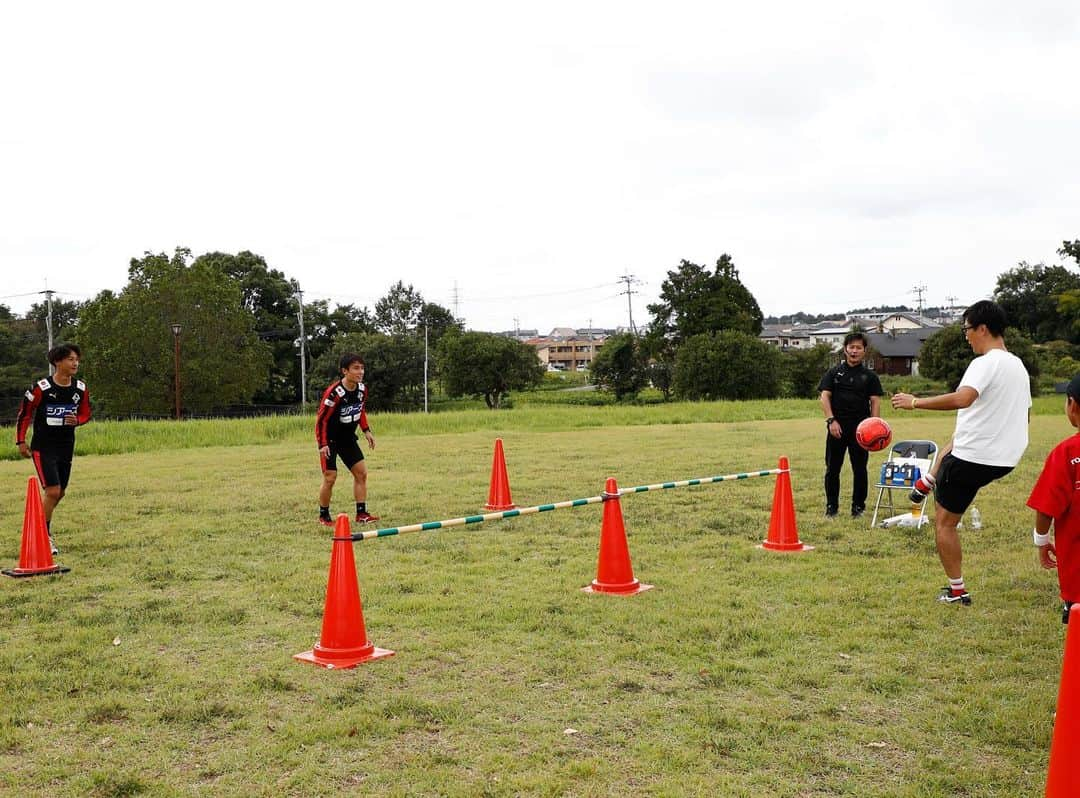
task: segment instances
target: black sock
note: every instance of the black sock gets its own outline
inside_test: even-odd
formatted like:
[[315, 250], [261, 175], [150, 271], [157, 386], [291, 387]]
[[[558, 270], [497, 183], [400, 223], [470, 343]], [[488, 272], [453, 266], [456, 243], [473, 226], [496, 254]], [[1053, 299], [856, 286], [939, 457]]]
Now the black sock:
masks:
[[366, 513], [366, 502], [359, 502], [359, 500], [356, 504], [356, 510], [357, 514]]
[[329, 519], [330, 515], [329, 506], [319, 506], [319, 514], [321, 518], [325, 518]]

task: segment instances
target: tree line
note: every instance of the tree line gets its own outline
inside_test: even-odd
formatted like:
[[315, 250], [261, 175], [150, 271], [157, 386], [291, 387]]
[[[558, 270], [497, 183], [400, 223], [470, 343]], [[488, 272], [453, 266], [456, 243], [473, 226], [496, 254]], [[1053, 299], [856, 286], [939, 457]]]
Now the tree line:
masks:
[[[118, 293], [106, 290], [86, 302], [52, 302], [53, 341], [77, 343], [85, 353], [81, 373], [91, 386], [96, 413], [109, 416], [169, 416], [175, 406], [176, 346], [180, 351], [180, 393], [184, 415], [210, 414], [231, 406], [296, 406], [301, 398], [300, 329], [301, 297], [298, 285], [253, 252], [194, 254], [181, 246], [172, 254], [147, 252], [129, 262], [127, 285]], [[337, 375], [337, 360], [344, 351], [358, 351], [365, 357], [368, 381], [379, 388], [370, 394], [371, 410], [412, 410], [424, 405], [425, 361], [429, 379], [439, 379], [444, 394], [451, 396], [482, 395], [493, 408], [510, 389], [539, 382], [544, 371], [533, 348], [500, 336], [465, 331], [447, 308], [426, 301], [416, 289], [399, 281], [370, 309], [319, 300], [302, 304], [307, 401], [317, 400], [323, 388]], [[23, 391], [44, 371], [46, 302], [34, 304], [22, 319], [0, 304], [0, 417], [11, 420]], [[481, 352], [484, 368], [474, 368]]]
[[[92, 387], [97, 413], [118, 416], [169, 416], [175, 405], [175, 344], [180, 344], [180, 391], [185, 415], [209, 414], [230, 406], [295, 406], [301, 400], [300, 315], [302, 308], [308, 401], [317, 400], [323, 387], [337, 375], [336, 360], [345, 351], [359, 351], [366, 360], [372, 410], [411, 410], [423, 407], [425, 378], [438, 382], [442, 395], [482, 397], [490, 408], [498, 408], [510, 391], [537, 385], [544, 371], [533, 347], [493, 333], [467, 332], [447, 308], [426, 301], [414, 287], [398, 281], [370, 309], [319, 300], [302, 304], [298, 285], [253, 252], [202, 254], [180, 247], [171, 255], [150, 252], [130, 260], [127, 285], [118, 293], [105, 290], [87, 302], [52, 302], [53, 340], [77, 342], [84, 350], [84, 375]], [[699, 400], [814, 396], [819, 377], [837, 358], [825, 343], [806, 350], [781, 351], [759, 339], [764, 319], [757, 300], [741, 281], [732, 257], [723, 253], [712, 268], [684, 260], [667, 274], [643, 334], [614, 335], [603, 344], [591, 366], [591, 381], [620, 400], [633, 399], [649, 384], [668, 398]], [[1005, 339], [1033, 374], [1065, 379], [1080, 371], [1080, 241], [1065, 241], [1058, 254], [1075, 262], [1074, 267], [1022, 263], [998, 276], [993, 298], [1003, 306], [1011, 323]], [[0, 418], [12, 420], [21, 393], [43, 372], [46, 302], [39, 302], [20, 319], [0, 304]], [[957, 323], [928, 338], [919, 356], [924, 376], [955, 383], [970, 359]], [[182, 331], [176, 340], [170, 329], [175, 323]]]
[[[685, 399], [742, 399], [815, 396], [819, 378], [839, 357], [826, 343], [804, 350], [781, 351], [759, 339], [764, 320], [756, 299], [740, 280], [731, 256], [722, 254], [712, 269], [683, 260], [677, 269], [667, 273], [658, 303], [648, 306], [653, 318], [643, 336], [621, 335], [608, 339], [592, 366], [593, 380], [620, 399], [636, 396], [649, 383], [668, 396]], [[998, 276], [993, 297], [1004, 308], [1011, 325], [1006, 332], [1006, 345], [1026, 363], [1035, 392], [1040, 374], [1064, 380], [1080, 372], [1080, 272], [1080, 241], [1064, 241], [1057, 254], [1074, 261], [1074, 267], [1022, 263]], [[956, 386], [972, 356], [964, 343], [960, 323], [946, 326], [923, 344], [919, 359], [921, 375]], [[801, 321], [820, 320], [806, 314], [795, 314]]]

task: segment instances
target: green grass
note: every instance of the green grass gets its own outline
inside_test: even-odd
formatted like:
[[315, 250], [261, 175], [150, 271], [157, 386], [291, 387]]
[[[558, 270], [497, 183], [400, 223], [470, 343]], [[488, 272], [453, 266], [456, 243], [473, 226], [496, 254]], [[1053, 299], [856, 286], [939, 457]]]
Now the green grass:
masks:
[[[1036, 795], [1042, 792], [1063, 641], [1053, 577], [1037, 568], [1024, 501], [1048, 449], [1069, 432], [1058, 401], [1038, 399], [1031, 448], [1016, 472], [979, 495], [985, 529], [965, 533], [965, 574], [976, 601], [970, 608], [940, 606], [933, 600], [943, 580], [929, 531], [869, 530], [867, 521], [822, 519], [820, 410], [813, 401], [477, 411], [372, 418], [380, 446], [371, 456], [371, 506], [389, 527], [474, 513], [486, 499], [494, 436], [503, 437], [513, 497], [521, 506], [594, 495], [612, 475], [624, 486], [774, 467], [780, 455], [790, 457], [800, 537], [817, 550], [792, 556], [756, 549], [768, 528], [774, 480], [766, 478], [629, 496], [622, 500], [635, 574], [657, 589], [629, 598], [580, 593], [595, 575], [601, 510], [594, 506], [474, 526], [392, 537], [355, 545], [368, 635], [397, 656], [350, 671], [330, 672], [291, 660], [319, 636], [330, 551], [328, 534], [312, 523], [318, 474], [309, 418], [142, 424], [92, 424], [81, 430], [72, 487], [53, 524], [71, 574], [0, 584], [0, 793], [40, 795], [416, 795], [980, 796]], [[0, 557], [7, 568], [16, 561], [29, 464], [0, 461]], [[897, 436], [947, 440], [954, 422], [951, 413], [888, 414]], [[333, 509], [347, 510], [348, 487], [340, 484]]]

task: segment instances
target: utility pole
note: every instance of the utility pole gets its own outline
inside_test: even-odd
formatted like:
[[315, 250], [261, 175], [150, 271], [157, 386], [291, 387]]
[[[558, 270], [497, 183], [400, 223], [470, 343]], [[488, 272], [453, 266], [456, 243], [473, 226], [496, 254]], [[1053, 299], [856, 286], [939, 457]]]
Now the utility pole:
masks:
[[453, 285], [452, 302], [454, 309], [454, 313], [453, 313], [455, 320], [460, 321], [458, 282], [455, 280]]
[[634, 275], [625, 274], [618, 278], [618, 282], [624, 283], [627, 288], [619, 294], [625, 294], [628, 298], [628, 304], [629, 324], [632, 334], [636, 335], [636, 329], [633, 321], [632, 312], [632, 295], [639, 292], [634, 291], [631, 286], [635, 284], [641, 284]]
[[917, 284], [911, 291], [917, 295], [917, 309], [920, 316], [923, 314], [923, 295], [927, 290], [927, 286], [924, 284]]
[[304, 316], [303, 293], [297, 281], [293, 280], [293, 284], [295, 291], [294, 295], [298, 302], [298, 314], [300, 337], [300, 356], [301, 400], [301, 412], [306, 412], [306, 338], [304, 324]]
[[[47, 351], [52, 349], [54, 345], [53, 336], [53, 324], [52, 301], [52, 297], [55, 292], [51, 290], [47, 289], [41, 292], [46, 295], [47, 311], [46, 322], [48, 347]], [[55, 373], [55, 368], [50, 362], [49, 369], [50, 377]]]
[[424, 368], [424, 412], [428, 414], [428, 374], [429, 352], [429, 325], [426, 318], [424, 324], [425, 328], [424, 345], [425, 343]]

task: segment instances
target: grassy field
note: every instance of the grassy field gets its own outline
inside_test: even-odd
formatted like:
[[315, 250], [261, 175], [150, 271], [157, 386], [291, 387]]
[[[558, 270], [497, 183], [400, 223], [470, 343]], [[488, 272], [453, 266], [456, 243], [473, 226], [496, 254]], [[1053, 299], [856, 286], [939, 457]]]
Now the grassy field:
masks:
[[[486, 499], [494, 436], [503, 437], [514, 499], [520, 506], [596, 495], [609, 475], [625, 486], [774, 467], [780, 455], [789, 456], [800, 537], [817, 550], [792, 556], [755, 548], [767, 532], [774, 481], [769, 478], [629, 496], [622, 499], [635, 573], [657, 589], [629, 598], [580, 593], [595, 575], [601, 510], [596, 506], [356, 544], [355, 551], [369, 637], [397, 656], [350, 671], [325, 671], [292, 660], [319, 635], [331, 545], [327, 531], [313, 524], [318, 473], [310, 419], [91, 425], [82, 430], [70, 495], [58, 510], [54, 528], [69, 575], [0, 582], [0, 793], [27, 795], [476, 795], [927, 796], [1014, 796], [1042, 794], [1063, 639], [1054, 578], [1037, 567], [1024, 501], [1048, 448], [1070, 432], [1057, 398], [1038, 399], [1028, 455], [1014, 473], [979, 496], [984, 529], [963, 534], [972, 607], [940, 606], [934, 600], [943, 578], [929, 531], [868, 529], [868, 520], [822, 518], [822, 424], [814, 402], [718, 403], [648, 407], [542, 408], [372, 418], [379, 446], [371, 458], [370, 506], [386, 527], [475, 513]], [[25, 461], [0, 461], [0, 561], [15, 564], [29, 467]], [[889, 414], [897, 437], [949, 438], [951, 414]], [[333, 510], [348, 510], [349, 487], [340, 483]]]

